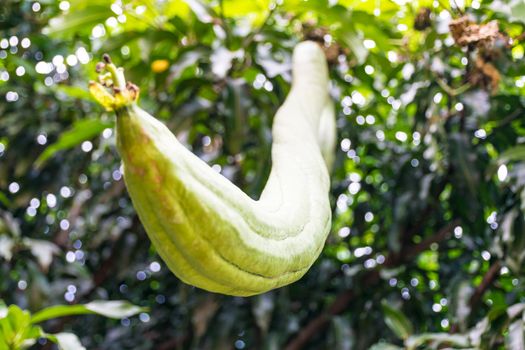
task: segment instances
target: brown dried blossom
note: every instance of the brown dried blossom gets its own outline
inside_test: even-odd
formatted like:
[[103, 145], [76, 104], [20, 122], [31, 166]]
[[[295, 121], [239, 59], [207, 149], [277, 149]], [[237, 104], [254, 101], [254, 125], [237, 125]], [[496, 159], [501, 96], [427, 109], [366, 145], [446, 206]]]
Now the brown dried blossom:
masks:
[[478, 24], [474, 23], [466, 16], [465, 16], [452, 21], [449, 26], [452, 36], [457, 44], [462, 47], [472, 44], [487, 46], [492, 44], [503, 35], [499, 31], [499, 26], [497, 21], [491, 21], [485, 24]]

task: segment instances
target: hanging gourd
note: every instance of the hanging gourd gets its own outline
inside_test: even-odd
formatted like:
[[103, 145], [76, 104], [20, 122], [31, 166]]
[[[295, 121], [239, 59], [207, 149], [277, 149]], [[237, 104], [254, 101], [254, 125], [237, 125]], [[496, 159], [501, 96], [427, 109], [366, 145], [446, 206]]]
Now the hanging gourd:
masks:
[[329, 168], [334, 154], [335, 128], [333, 105], [328, 93], [328, 76], [326, 60], [322, 49], [314, 42], [304, 42], [297, 45], [293, 54], [293, 80], [290, 92], [273, 120], [272, 167], [268, 180], [259, 200], [254, 200], [184, 147], [166, 126], [137, 106], [138, 88], [126, 82], [122, 68], [118, 68], [105, 56], [106, 62], [97, 68], [106, 71], [106, 87], [96, 83], [90, 83], [90, 91], [104, 107], [116, 113], [117, 147], [123, 163], [125, 183], [139, 217], [159, 254], [174, 274], [187, 283], [209, 291], [238, 296], [255, 295], [294, 282], [304, 275], [320, 254], [331, 226], [331, 211], [329, 201]]

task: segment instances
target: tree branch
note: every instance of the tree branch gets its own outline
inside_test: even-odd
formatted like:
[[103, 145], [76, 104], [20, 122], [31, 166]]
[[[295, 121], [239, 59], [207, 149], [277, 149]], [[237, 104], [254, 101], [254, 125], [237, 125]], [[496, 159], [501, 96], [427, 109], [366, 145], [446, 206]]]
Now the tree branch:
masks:
[[491, 265], [489, 269], [484, 276], [482, 281], [478, 287], [475, 290], [469, 301], [469, 305], [472, 310], [478, 305], [486, 291], [487, 291], [500, 274], [501, 264], [500, 260]]
[[[477, 307], [486, 291], [487, 291], [497, 278], [499, 276], [502, 265], [500, 261], [496, 261], [488, 270], [485, 274], [480, 284], [474, 291], [474, 292], [470, 298], [468, 304], [470, 308], [471, 312]], [[460, 330], [460, 326], [457, 322], [450, 327], [450, 333], [456, 333]], [[470, 313], [469, 317], [472, 315]]]

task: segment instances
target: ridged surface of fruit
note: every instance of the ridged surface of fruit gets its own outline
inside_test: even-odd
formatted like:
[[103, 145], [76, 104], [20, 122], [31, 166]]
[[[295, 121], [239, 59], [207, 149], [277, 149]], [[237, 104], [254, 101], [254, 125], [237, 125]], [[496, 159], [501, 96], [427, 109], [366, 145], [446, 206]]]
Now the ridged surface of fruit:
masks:
[[259, 199], [254, 200], [184, 147], [164, 124], [152, 117], [133, 102], [117, 110], [117, 144], [123, 163], [126, 186], [143, 225], [160, 255], [172, 271], [184, 282], [210, 291], [239, 296], [255, 295], [293, 282], [303, 276], [320, 254], [331, 225], [331, 211], [329, 203], [329, 167], [334, 154], [335, 127], [333, 106], [328, 94], [328, 75], [324, 53], [316, 43], [304, 42], [295, 47], [293, 58], [293, 79], [291, 91], [273, 120], [272, 168], [266, 185]]

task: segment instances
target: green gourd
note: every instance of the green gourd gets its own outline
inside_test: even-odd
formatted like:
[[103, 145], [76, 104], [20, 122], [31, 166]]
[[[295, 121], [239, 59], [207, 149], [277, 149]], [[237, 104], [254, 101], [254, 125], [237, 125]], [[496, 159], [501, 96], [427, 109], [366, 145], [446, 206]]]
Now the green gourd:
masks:
[[333, 105], [328, 93], [329, 81], [326, 60], [322, 49], [314, 42], [302, 42], [295, 47], [293, 55], [293, 80], [290, 92], [273, 120], [272, 168], [263, 192], [258, 200], [254, 200], [184, 147], [165, 125], [137, 106], [138, 90], [134, 85], [125, 82], [123, 70], [114, 66], [109, 59], [99, 68], [107, 71], [106, 81], [112, 92], [98, 83], [90, 83], [91, 92], [105, 108], [116, 112], [117, 147], [122, 159], [126, 186], [138, 215], [157, 251], [174, 274], [184, 282], [209, 291], [230, 295], [247, 296], [258, 294], [292, 283], [304, 275], [320, 254], [331, 225], [331, 210], [329, 200], [329, 168], [333, 160], [335, 139], [335, 125]]

